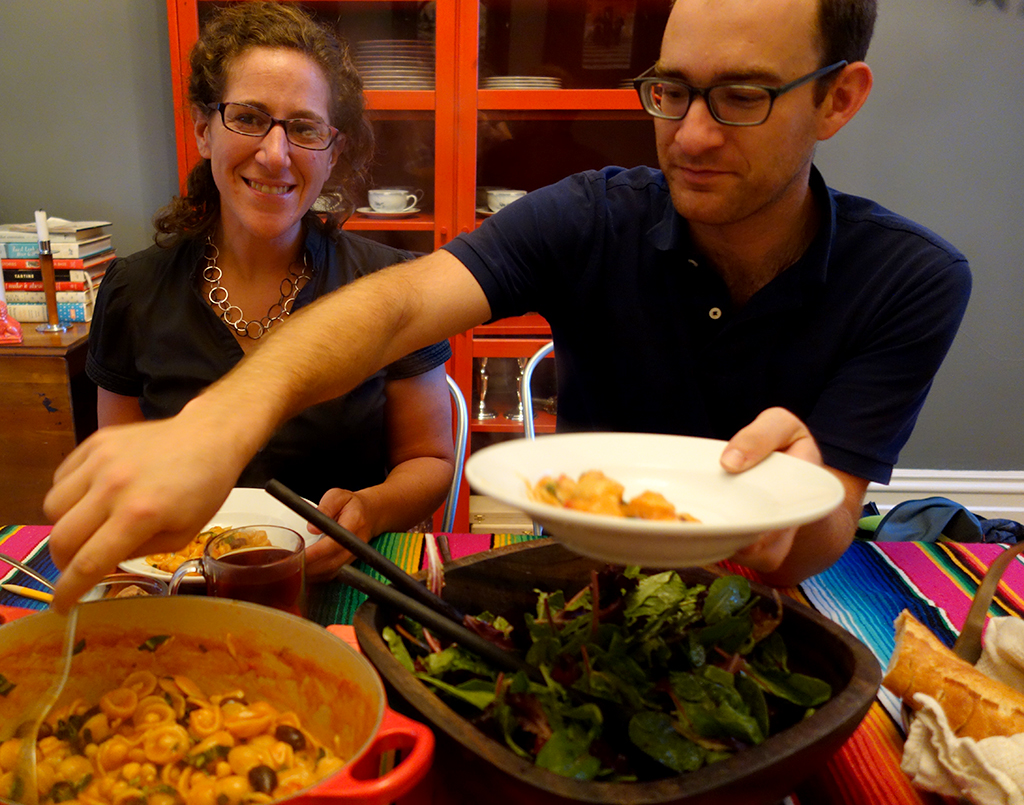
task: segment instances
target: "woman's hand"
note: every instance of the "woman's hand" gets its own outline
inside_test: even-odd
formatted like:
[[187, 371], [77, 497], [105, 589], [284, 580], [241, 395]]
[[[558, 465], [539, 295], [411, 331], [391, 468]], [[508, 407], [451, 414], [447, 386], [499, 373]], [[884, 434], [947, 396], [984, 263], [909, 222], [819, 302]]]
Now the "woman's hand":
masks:
[[[318, 506], [319, 510], [367, 543], [373, 537], [364, 501], [355, 493], [335, 487], [325, 493]], [[339, 568], [353, 560], [354, 556], [329, 537], [325, 537], [306, 547], [306, 576], [312, 581], [325, 581], [333, 578]], [[311, 534], [322, 534], [322, 531], [309, 523], [307, 527]]]

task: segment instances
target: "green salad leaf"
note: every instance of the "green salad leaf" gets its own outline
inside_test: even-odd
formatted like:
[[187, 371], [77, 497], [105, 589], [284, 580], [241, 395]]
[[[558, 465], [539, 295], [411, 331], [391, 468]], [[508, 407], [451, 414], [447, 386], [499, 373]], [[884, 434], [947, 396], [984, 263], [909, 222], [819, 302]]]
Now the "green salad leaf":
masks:
[[517, 649], [542, 672], [543, 683], [530, 680], [525, 673], [505, 674], [458, 645], [444, 645], [409, 618], [384, 630], [384, 638], [396, 659], [475, 725], [516, 754], [558, 774], [577, 780], [622, 780], [651, 779], [694, 770], [732, 755], [799, 721], [833, 695], [828, 682], [790, 670], [786, 646], [777, 629], [781, 621], [782, 605], [767, 606], [742, 576], [723, 576], [708, 585], [687, 585], [674, 570], [648, 575], [635, 568], [609, 568], [593, 575], [589, 584], [568, 599], [564, 591], [536, 591], [536, 605], [522, 616], [525, 627], [517, 632], [508, 620], [485, 612], [476, 618], [475, 631], [505, 648]]

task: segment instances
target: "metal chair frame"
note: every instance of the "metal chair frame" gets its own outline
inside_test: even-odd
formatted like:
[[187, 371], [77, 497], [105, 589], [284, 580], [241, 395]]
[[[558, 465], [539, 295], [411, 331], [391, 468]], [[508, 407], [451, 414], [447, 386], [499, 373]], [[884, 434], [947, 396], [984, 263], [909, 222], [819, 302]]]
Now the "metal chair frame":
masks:
[[465, 457], [468, 444], [468, 411], [465, 398], [457, 383], [450, 375], [446, 375], [447, 383], [455, 410], [455, 428], [454, 435], [455, 457], [455, 469], [449, 493], [446, 500], [442, 519], [441, 530], [444, 534], [451, 532], [454, 522], [462, 482]]
[[[532, 379], [534, 371], [541, 361], [547, 357], [553, 350], [553, 340], [540, 348], [534, 353], [524, 366], [520, 383], [520, 396], [523, 404], [524, 416], [524, 428], [525, 438], [532, 440], [536, 438], [532, 392]], [[533, 532], [536, 537], [541, 535], [541, 527], [534, 521]]]
[[524, 429], [526, 438], [533, 440], [536, 437], [532, 395], [532, 378], [535, 370], [539, 363], [553, 351], [553, 340], [537, 350], [524, 366], [520, 383], [520, 393], [524, 410]]

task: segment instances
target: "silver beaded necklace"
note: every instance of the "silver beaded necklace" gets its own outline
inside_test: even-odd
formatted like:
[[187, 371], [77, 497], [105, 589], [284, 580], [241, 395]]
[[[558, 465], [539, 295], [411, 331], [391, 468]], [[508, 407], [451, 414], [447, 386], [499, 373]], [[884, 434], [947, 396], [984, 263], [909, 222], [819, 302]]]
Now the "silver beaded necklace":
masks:
[[222, 269], [216, 264], [220, 252], [211, 239], [207, 238], [205, 254], [207, 264], [202, 273], [203, 279], [212, 285], [207, 295], [210, 304], [215, 308], [220, 310], [220, 318], [240, 336], [255, 340], [261, 338], [275, 322], [282, 321], [290, 315], [293, 304], [299, 291], [312, 277], [309, 265], [309, 251], [303, 250], [303, 262], [301, 271], [296, 271], [294, 266], [290, 266], [288, 275], [282, 280], [280, 287], [281, 294], [279, 300], [270, 307], [266, 315], [262, 319], [245, 320], [241, 309], [229, 303], [229, 291], [221, 285]]

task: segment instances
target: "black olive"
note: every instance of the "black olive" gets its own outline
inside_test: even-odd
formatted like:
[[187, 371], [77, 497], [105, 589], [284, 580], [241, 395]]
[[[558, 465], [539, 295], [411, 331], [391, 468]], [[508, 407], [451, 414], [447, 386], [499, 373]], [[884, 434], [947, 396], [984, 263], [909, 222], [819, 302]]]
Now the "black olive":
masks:
[[274, 770], [266, 765], [258, 765], [251, 769], [248, 774], [249, 783], [256, 792], [270, 794], [277, 786], [277, 776]]
[[55, 784], [51, 790], [50, 795], [54, 802], [63, 802], [75, 799], [76, 795], [73, 785], [66, 781], [60, 781]]
[[296, 728], [291, 726], [282, 724], [277, 727], [275, 731], [275, 738], [289, 745], [296, 751], [300, 751], [306, 747], [305, 739], [303, 733]]
[[52, 726], [45, 722], [40, 724], [38, 730], [37, 739], [40, 739], [52, 736], [54, 731]]

